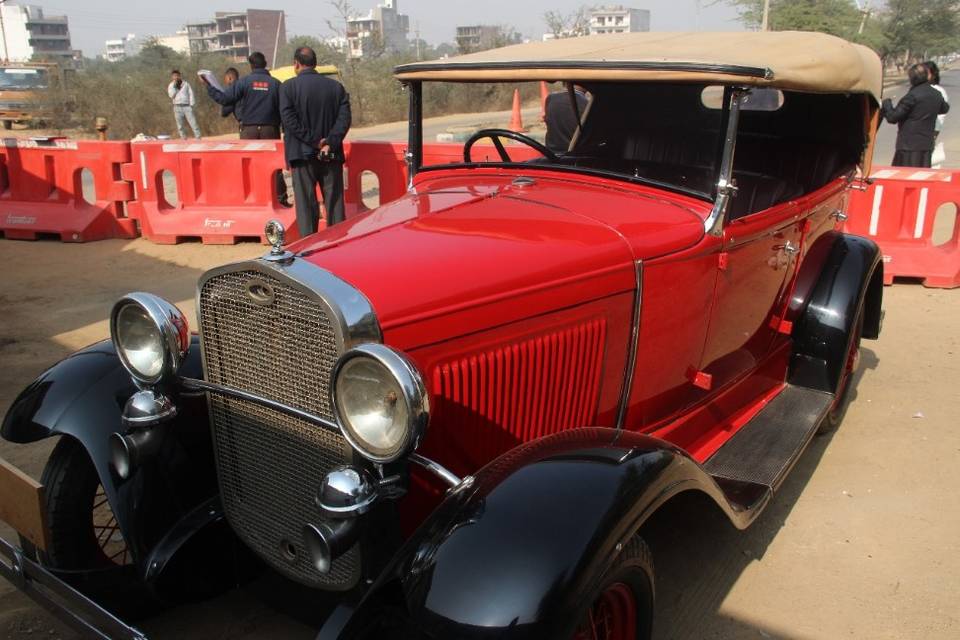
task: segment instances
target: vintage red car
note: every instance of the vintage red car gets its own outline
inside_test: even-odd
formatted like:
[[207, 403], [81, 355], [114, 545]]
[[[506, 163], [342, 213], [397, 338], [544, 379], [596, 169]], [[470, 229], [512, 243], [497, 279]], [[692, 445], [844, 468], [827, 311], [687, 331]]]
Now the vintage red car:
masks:
[[[87, 600], [95, 582], [143, 588], [161, 600], [208, 593], [220, 577], [233, 584], [246, 572], [270, 570], [309, 590], [344, 593], [319, 638], [644, 638], [650, 634], [655, 574], [642, 527], [655, 511], [688, 491], [706, 495], [741, 529], [756, 518], [817, 431], [836, 427], [843, 417], [861, 340], [880, 333], [883, 264], [874, 242], [839, 232], [849, 190], [868, 174], [881, 88], [880, 60], [866, 48], [816, 33], [646, 34], [611, 35], [529, 44], [396, 68], [410, 99], [409, 190], [401, 198], [284, 248], [280, 226], [267, 225], [273, 248], [264, 258], [214, 269], [201, 278], [197, 292], [199, 338], [176, 307], [150, 294], [132, 293], [118, 301], [111, 315], [112, 340], [94, 345], [53, 366], [20, 395], [3, 421], [2, 437], [17, 443], [60, 435], [40, 485], [20, 477], [0, 499], [25, 539], [22, 550], [4, 542], [4, 574], [61, 614], [111, 637], [139, 638], [137, 630]], [[563, 82], [547, 114], [549, 146], [512, 130], [481, 129], [454, 155], [423, 143], [423, 115], [437, 83], [473, 83], [479, 100], [484, 83], [532, 83]], [[550, 132], [565, 117], [573, 130]]]

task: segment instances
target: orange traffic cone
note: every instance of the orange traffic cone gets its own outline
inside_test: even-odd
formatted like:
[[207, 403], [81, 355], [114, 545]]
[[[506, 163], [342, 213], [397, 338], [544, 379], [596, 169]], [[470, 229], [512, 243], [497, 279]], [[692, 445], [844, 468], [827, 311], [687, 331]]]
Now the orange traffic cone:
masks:
[[520, 97], [519, 90], [515, 89], [513, 101], [511, 120], [508, 129], [512, 131], [520, 133], [527, 132], [527, 129], [523, 126], [520, 105]]
[[540, 89], [541, 111], [540, 118], [541, 122], [545, 122], [546, 118], [546, 106], [547, 98], [549, 94], [549, 89], [547, 83], [544, 81], [540, 81]]

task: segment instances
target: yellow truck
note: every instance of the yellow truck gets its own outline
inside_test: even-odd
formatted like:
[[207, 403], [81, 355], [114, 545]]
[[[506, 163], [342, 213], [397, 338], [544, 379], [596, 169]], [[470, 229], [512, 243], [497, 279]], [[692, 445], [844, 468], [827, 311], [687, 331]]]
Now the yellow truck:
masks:
[[[270, 72], [272, 76], [283, 82], [295, 76], [294, 67], [291, 65], [273, 69]], [[335, 65], [317, 65], [316, 70], [319, 74], [327, 76], [342, 82], [342, 78], [338, 69]]]
[[0, 63], [0, 116], [4, 129], [10, 130], [14, 122], [25, 122], [50, 120], [54, 115], [56, 99], [53, 92], [65, 86], [65, 74], [63, 69], [55, 63], [34, 62], [26, 63], [11, 63]]

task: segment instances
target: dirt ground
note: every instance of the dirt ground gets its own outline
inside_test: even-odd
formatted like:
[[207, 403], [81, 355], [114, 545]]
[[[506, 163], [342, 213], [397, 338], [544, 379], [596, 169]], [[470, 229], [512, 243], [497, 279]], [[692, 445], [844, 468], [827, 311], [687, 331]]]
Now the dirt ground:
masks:
[[[881, 341], [865, 343], [852, 406], [838, 433], [816, 439], [765, 513], [749, 530], [740, 533], [714, 515], [675, 513], [656, 521], [646, 534], [655, 553], [658, 577], [657, 638], [749, 639], [754, 638], [960, 638], [960, 560], [957, 538], [960, 527], [960, 504], [955, 495], [960, 482], [960, 431], [957, 427], [960, 369], [960, 290], [931, 290], [914, 283], [885, 288], [886, 319]], [[97, 242], [83, 245], [0, 240], [0, 264], [5, 265], [0, 291], [0, 411], [5, 411], [17, 392], [46, 367], [76, 349], [108, 335], [107, 316], [113, 300], [131, 290], [146, 289], [175, 301], [193, 318], [195, 281], [205, 268], [261, 254], [263, 248], [251, 243], [231, 247], [199, 245], [158, 246], [142, 240]], [[154, 638], [313, 638], [314, 630], [275, 611], [247, 591], [234, 591], [210, 603], [179, 609], [140, 625]], [[4, 581], [0, 581], [0, 638], [74, 638], [72, 634]], [[0, 443], [0, 455], [39, 478], [51, 442], [25, 446]]]

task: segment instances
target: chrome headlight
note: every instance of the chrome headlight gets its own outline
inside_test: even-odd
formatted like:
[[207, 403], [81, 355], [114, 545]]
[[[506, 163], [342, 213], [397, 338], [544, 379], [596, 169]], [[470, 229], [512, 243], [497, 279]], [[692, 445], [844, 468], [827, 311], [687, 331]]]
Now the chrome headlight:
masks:
[[428, 399], [421, 376], [413, 364], [402, 354], [384, 345], [371, 343], [361, 345], [346, 352], [339, 360], [333, 372], [331, 390], [332, 400], [342, 432], [350, 444], [365, 457], [375, 462], [390, 462], [398, 459], [416, 448], [427, 426], [429, 414]]
[[190, 341], [189, 327], [184, 314], [174, 305], [159, 297], [150, 294], [137, 292], [126, 295], [114, 305], [111, 315], [111, 335], [116, 350], [123, 365], [135, 380], [145, 384], [155, 384], [175, 374], [189, 349]]

